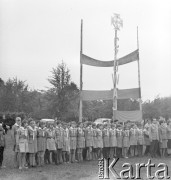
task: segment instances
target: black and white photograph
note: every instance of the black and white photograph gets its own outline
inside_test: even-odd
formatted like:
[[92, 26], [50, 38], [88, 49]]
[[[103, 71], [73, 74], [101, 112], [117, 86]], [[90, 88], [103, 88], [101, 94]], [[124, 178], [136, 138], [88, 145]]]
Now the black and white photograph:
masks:
[[137, 179], [148, 180], [171, 179], [171, 0], [165, 0], [27, 0], [0, 0], [0, 180], [64, 180]]

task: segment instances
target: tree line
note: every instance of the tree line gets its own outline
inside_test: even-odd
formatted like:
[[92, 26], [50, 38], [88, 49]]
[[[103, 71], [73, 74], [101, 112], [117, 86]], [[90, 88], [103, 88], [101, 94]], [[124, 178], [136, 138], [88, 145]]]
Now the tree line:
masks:
[[[57, 67], [53, 68], [52, 67], [51, 76], [48, 80], [50, 87], [46, 90], [42, 90], [30, 89], [28, 84], [24, 81], [17, 78], [10, 78], [6, 81], [0, 78], [0, 119], [5, 114], [6, 116], [13, 117], [19, 113], [23, 116], [32, 117], [36, 119], [47, 118], [57, 118], [68, 122], [72, 120], [78, 121], [79, 111], [79, 89], [75, 83], [71, 79], [70, 71], [64, 62], [61, 62]], [[171, 117], [171, 97], [162, 98], [158, 96], [152, 101], [148, 100], [142, 103], [143, 119], [151, 118], [158, 118], [161, 116], [167, 119]], [[112, 100], [106, 100], [100, 101], [89, 101], [83, 102], [83, 116], [84, 120], [88, 120], [93, 121], [98, 118], [103, 117], [108, 118], [112, 118]], [[139, 109], [139, 102], [135, 100], [128, 99], [124, 100], [118, 100], [118, 110], [135, 110]]]

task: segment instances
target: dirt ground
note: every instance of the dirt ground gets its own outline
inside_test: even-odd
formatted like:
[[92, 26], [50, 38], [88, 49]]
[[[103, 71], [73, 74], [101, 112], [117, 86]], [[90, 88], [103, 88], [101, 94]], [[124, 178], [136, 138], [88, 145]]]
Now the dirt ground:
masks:
[[[98, 161], [85, 161], [81, 163], [64, 164], [56, 166], [57, 165], [46, 165], [43, 167], [39, 167], [33, 168], [26, 170], [19, 170], [15, 168], [14, 169], [13, 159], [12, 142], [10, 136], [10, 132], [8, 132], [7, 139], [7, 148], [5, 149], [4, 156], [4, 165], [7, 167], [4, 169], [0, 169], [0, 180], [90, 180], [98, 180], [98, 172], [99, 170], [98, 165]], [[119, 161], [118, 161], [115, 169], [119, 172], [125, 168], [122, 168], [122, 164], [126, 162], [132, 164], [134, 168], [135, 167], [135, 163], [144, 163], [146, 164], [148, 160], [148, 157], [142, 157], [144, 158], [139, 158], [119, 159]], [[168, 165], [169, 173], [170, 177], [171, 175], [171, 158], [162, 158], [164, 159], [158, 158], [160, 159], [152, 159], [152, 163], [158, 164], [162, 162]], [[146, 169], [142, 167], [141, 174], [141, 179], [147, 179], [146, 176]], [[152, 175], [154, 175], [154, 172], [160, 168], [152, 168]], [[111, 173], [110, 175], [110, 179], [114, 179]]]

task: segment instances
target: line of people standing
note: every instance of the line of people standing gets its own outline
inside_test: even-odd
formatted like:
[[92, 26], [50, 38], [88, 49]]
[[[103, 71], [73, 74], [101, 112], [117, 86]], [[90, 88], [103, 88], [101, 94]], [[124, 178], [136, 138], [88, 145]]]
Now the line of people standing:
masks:
[[152, 123], [148, 123], [144, 126], [141, 124], [136, 125], [136, 123], [125, 123], [124, 127], [121, 123], [95, 124], [91, 122], [81, 123], [76, 124], [75, 122], [65, 123], [58, 121], [54, 123], [50, 123], [40, 122], [38, 125], [31, 117], [28, 121], [24, 120], [22, 122], [20, 117], [16, 117], [16, 122], [12, 128], [12, 135], [14, 146], [15, 157], [14, 161], [19, 169], [44, 165], [53, 163], [57, 165], [63, 163], [69, 163], [80, 162], [84, 160], [95, 160], [101, 158], [125, 157], [124, 158], [139, 156], [142, 156], [149, 152], [153, 158], [157, 155], [157, 147], [159, 147], [161, 156], [165, 156], [166, 154], [171, 154], [171, 121], [168, 121], [168, 124], [163, 120], [159, 122], [153, 119]]

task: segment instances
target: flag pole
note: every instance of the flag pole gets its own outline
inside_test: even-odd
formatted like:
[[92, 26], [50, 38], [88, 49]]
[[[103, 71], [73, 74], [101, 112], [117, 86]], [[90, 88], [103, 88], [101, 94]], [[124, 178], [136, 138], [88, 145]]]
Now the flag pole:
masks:
[[82, 77], [82, 71], [83, 69], [81, 61], [82, 55], [82, 48], [83, 46], [82, 45], [83, 41], [82, 43], [82, 38], [83, 34], [82, 36], [83, 28], [83, 21], [81, 18], [81, 25], [80, 40], [80, 97], [79, 112], [79, 122], [82, 122], [82, 100], [81, 95], [83, 86]]
[[137, 42], [138, 56], [138, 62], [137, 60], [138, 66], [138, 79], [139, 93], [139, 104], [140, 110], [142, 110], [141, 97], [141, 87], [140, 74], [140, 68], [139, 55], [139, 38], [138, 34], [139, 36], [138, 31], [138, 25], [137, 28]]

